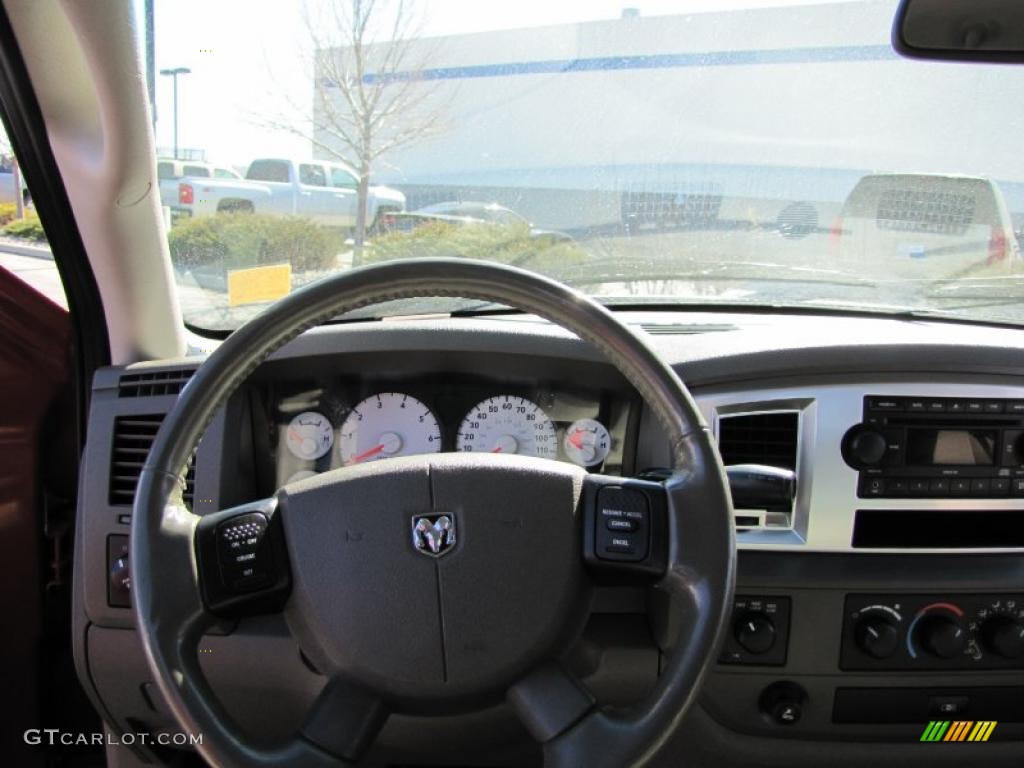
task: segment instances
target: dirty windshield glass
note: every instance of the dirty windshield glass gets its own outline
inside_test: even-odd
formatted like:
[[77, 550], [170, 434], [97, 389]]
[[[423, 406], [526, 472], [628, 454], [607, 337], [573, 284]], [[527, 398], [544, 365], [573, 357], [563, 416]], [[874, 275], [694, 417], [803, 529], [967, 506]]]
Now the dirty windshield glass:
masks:
[[[139, 43], [150, 73], [163, 209], [183, 314], [195, 329], [231, 330], [278, 298], [322, 277], [382, 261], [440, 256], [486, 259], [548, 274], [614, 305], [771, 306], [909, 313], [1011, 323], [1024, 322], [1024, 265], [1018, 240], [1024, 218], [1021, 68], [902, 60], [889, 43], [896, 0], [810, 3], [781, 0], [666, 0], [482, 3], [465, 0], [226, 0], [155, 3], [152, 37]], [[448, 298], [366, 310], [399, 314], [478, 307], [480, 303]]]

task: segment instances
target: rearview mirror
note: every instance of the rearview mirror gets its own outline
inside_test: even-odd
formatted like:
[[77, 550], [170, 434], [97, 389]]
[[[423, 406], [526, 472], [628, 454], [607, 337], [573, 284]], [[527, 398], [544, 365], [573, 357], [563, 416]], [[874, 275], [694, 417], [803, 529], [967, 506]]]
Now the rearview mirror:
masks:
[[901, 55], [913, 58], [961, 61], [1024, 62], [1024, 4], [1016, 0], [902, 0], [895, 19], [892, 38], [893, 47]]

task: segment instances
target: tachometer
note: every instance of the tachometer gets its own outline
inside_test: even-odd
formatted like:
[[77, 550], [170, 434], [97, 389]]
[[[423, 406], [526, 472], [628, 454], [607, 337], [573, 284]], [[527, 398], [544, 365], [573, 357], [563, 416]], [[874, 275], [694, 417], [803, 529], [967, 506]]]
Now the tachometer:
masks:
[[569, 460], [581, 466], [593, 466], [599, 464], [606, 459], [610, 452], [611, 442], [609, 432], [599, 421], [592, 419], [581, 419], [572, 423], [566, 430], [563, 442], [563, 448]]
[[459, 427], [457, 439], [457, 450], [464, 451], [530, 455], [554, 460], [557, 456], [557, 439], [554, 425], [538, 405], [522, 397], [507, 395], [502, 395], [485, 400], [476, 405], [465, 417]]
[[397, 456], [432, 453], [441, 451], [441, 431], [436, 418], [427, 406], [418, 399], [402, 393], [384, 392], [367, 398], [354, 407], [341, 426], [339, 440], [341, 464], [348, 465]]
[[334, 432], [332, 424], [323, 414], [313, 411], [307, 411], [297, 415], [291, 420], [286, 429], [286, 444], [290, 452], [299, 459], [308, 460], [314, 460], [327, 454], [332, 448], [334, 441]]

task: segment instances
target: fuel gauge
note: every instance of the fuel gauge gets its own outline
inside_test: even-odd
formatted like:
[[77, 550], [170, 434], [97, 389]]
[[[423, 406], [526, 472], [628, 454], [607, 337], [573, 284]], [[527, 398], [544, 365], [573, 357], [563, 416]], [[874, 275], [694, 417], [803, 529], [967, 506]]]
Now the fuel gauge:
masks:
[[574, 422], [567, 428], [563, 441], [563, 447], [567, 457], [572, 462], [585, 467], [593, 466], [602, 463], [610, 454], [611, 440], [608, 430], [599, 421], [592, 419], [581, 419]]

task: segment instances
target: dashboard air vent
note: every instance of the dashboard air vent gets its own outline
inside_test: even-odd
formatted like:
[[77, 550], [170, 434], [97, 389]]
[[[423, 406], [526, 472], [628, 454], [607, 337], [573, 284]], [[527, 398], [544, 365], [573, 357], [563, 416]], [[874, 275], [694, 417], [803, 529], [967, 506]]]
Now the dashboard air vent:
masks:
[[719, 450], [725, 465], [756, 464], [792, 470], [796, 470], [798, 429], [798, 413], [789, 411], [728, 415], [719, 416], [718, 438]]
[[[109, 481], [109, 503], [114, 506], [129, 506], [133, 504], [139, 476], [157, 433], [164, 418], [162, 414], [120, 416], [115, 419]], [[183, 499], [187, 507], [191, 509], [194, 495], [195, 463], [194, 451], [188, 462], [186, 477], [186, 486], [183, 492]]]
[[127, 373], [121, 376], [119, 383], [119, 397], [144, 397], [170, 395], [177, 395], [194, 373], [194, 369], [176, 369], [175, 370], [138, 373]]
[[651, 335], [692, 335], [706, 333], [738, 330], [736, 325], [726, 323], [641, 323], [640, 328]]

